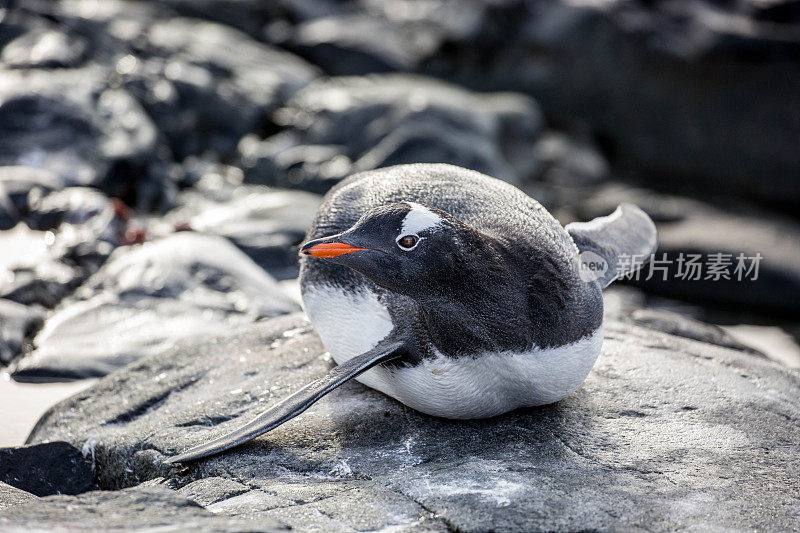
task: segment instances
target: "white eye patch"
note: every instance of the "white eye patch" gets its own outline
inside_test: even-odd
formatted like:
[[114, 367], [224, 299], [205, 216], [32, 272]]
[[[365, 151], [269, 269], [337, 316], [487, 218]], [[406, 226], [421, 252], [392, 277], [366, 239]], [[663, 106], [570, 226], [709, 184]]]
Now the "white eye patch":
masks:
[[426, 207], [416, 203], [410, 202], [406, 202], [411, 208], [404, 218], [402, 223], [401, 232], [398, 236], [398, 239], [407, 235], [417, 235], [422, 231], [430, 229], [442, 223], [441, 217]]

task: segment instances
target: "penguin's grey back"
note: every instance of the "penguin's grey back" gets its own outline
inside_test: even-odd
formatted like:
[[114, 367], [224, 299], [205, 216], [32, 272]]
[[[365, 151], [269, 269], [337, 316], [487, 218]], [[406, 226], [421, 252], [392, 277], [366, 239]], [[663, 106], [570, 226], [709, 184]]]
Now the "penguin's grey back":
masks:
[[342, 181], [328, 193], [307, 235], [309, 240], [345, 231], [358, 221], [361, 216], [372, 208], [390, 203], [404, 201], [415, 202], [447, 212], [474, 229], [513, 245], [520, 254], [546, 254], [565, 263], [573, 263], [578, 251], [569, 235], [555, 218], [535, 200], [510, 184], [474, 171], [447, 164], [409, 164], [358, 173]]

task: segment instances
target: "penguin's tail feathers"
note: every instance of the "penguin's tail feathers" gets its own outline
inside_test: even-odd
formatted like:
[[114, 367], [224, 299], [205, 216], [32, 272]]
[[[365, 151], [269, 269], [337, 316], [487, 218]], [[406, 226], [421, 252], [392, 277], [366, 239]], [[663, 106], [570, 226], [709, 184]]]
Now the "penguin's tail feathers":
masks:
[[587, 282], [597, 282], [601, 288], [605, 288], [615, 280], [636, 272], [650, 260], [657, 247], [657, 234], [655, 225], [649, 216], [637, 206], [625, 203], [620, 205], [612, 214], [585, 222], [568, 223], [565, 227], [579, 250], [580, 279]]

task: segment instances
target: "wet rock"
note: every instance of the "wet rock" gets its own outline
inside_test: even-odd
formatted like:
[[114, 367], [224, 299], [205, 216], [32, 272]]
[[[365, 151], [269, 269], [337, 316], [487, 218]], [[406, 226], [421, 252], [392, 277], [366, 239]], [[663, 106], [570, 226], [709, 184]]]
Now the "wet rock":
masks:
[[167, 478], [219, 514], [271, 516], [300, 529], [309, 521], [323, 529], [393, 527], [477, 530], [713, 528], [765, 527], [794, 530], [798, 525], [797, 441], [800, 436], [799, 374], [751, 354], [611, 320], [607, 324], [603, 354], [582, 388], [559, 403], [480, 421], [451, 421], [425, 416], [353, 381], [334, 392], [293, 421], [238, 449], [175, 471], [163, 463], [165, 457], [238, 426], [237, 416], [249, 417], [327, 371], [332, 363], [303, 315], [296, 314], [250, 325], [208, 341], [188, 342], [167, 353], [145, 358], [51, 409], [39, 422], [28, 440], [64, 439], [82, 448], [95, 459], [97, 480], [105, 488], [120, 488], [158, 477]]
[[[70, 27], [85, 25], [89, 34], [103, 36], [110, 43], [92, 50], [96, 62], [112, 72], [110, 77], [142, 105], [168, 143], [170, 155], [179, 161], [188, 156], [208, 152], [220, 157], [232, 152], [241, 135], [270, 125], [266, 114], [319, 74], [316, 68], [293, 54], [260, 42], [232, 27], [198, 18], [181, 17], [172, 7], [185, 14], [208, 15], [209, 3], [115, 1], [98, 4], [90, 0], [58, 2], [55, 16], [70, 21]], [[228, 13], [227, 21], [248, 16], [236, 13], [246, 3], [214, 3], [215, 13]], [[134, 165], [133, 169], [121, 169], [126, 174], [136, 173], [142, 167]], [[113, 48], [114, 54], [103, 54], [103, 48]]]
[[14, 271], [10, 280], [5, 280], [2, 284], [2, 297], [27, 306], [39, 305], [51, 308], [56, 306], [70, 291], [78, 283], [79, 275], [73, 268], [53, 260], [31, 269], [22, 269]]
[[109, 86], [109, 65], [91, 64], [84, 67], [68, 69], [34, 69], [3, 71], [4, 82], [0, 88], [0, 136], [6, 140], [0, 149], [0, 165], [21, 165], [45, 169], [57, 175], [65, 185], [91, 185], [105, 189], [108, 193], [124, 197], [143, 209], [159, 210], [168, 207], [175, 188], [170, 173], [172, 169], [155, 125], [140, 104], [125, 89]]
[[319, 196], [304, 192], [272, 189], [261, 186], [245, 185], [224, 189], [204, 190], [200, 188], [184, 191], [179, 199], [181, 207], [168, 214], [164, 220], [169, 226], [190, 228], [195, 231], [223, 236], [232, 242], [260, 266], [279, 279], [297, 277], [297, 246], [302, 240], [316, 213], [320, 200]]
[[173, 160], [207, 151], [219, 158], [231, 154], [242, 134], [271, 127], [266, 114], [319, 74], [317, 70], [300, 58], [260, 42], [232, 28], [204, 20], [178, 17], [174, 11], [156, 3], [72, 1], [35, 4], [29, 11], [11, 9], [7, 18], [14, 27], [4, 47], [4, 83], [0, 90], [1, 135], [14, 138], [0, 150], [0, 164], [22, 164], [47, 168], [61, 174], [69, 184], [93, 184], [141, 209], [163, 211], [171, 207], [180, 168]]
[[100, 64], [107, 63], [114, 54], [120, 52], [120, 45], [74, 16], [76, 9], [89, 4], [85, 2], [66, 0], [71, 9], [64, 13], [58, 13], [61, 2], [40, 2], [35, 0], [24, 5], [17, 2], [9, 6], [2, 14], [3, 29], [0, 33], [0, 64], [9, 69], [26, 70], [33, 69], [50, 70], [80, 68], [92, 63]]
[[6, 299], [0, 299], [0, 365], [7, 364], [20, 353], [24, 341], [34, 333], [42, 323], [44, 316], [43, 310], [37, 306], [25, 306]]
[[[659, 232], [659, 246], [651, 277], [649, 267], [644, 268], [637, 283], [650, 291], [673, 298], [683, 298], [713, 305], [745, 306], [747, 310], [785, 314], [800, 311], [800, 241], [791, 237], [800, 233], [800, 226], [793, 220], [747, 205], [730, 204], [723, 209], [702, 201], [662, 194], [647, 190], [612, 185], [602, 189], [578, 206], [579, 216], [586, 220], [611, 212], [618, 203], [629, 201], [641, 206], [655, 221]], [[726, 277], [717, 276], [708, 265], [715, 262], [717, 257]], [[691, 255], [700, 255], [698, 271], [686, 265]], [[740, 253], [743, 269], [737, 273]]]
[[30, 195], [39, 196], [45, 193], [63, 188], [65, 184], [57, 175], [45, 169], [17, 166], [0, 166], [0, 231], [10, 230], [19, 222], [25, 218], [29, 209], [29, 199]]
[[479, 30], [451, 43], [422, 70], [450, 77], [473, 87], [494, 90], [518, 90], [535, 96], [550, 115], [585, 119], [600, 133], [619, 164], [646, 172], [653, 178], [669, 184], [693, 184], [713, 194], [723, 190], [796, 210], [800, 197], [800, 187], [796, 178], [800, 165], [795, 139], [800, 138], [800, 114], [784, 110], [800, 108], [800, 78], [793, 66], [800, 55], [799, 19], [791, 1], [778, 1], [768, 6], [751, 2], [709, 4], [692, 0], [661, 3], [637, 2], [570, 3], [554, 0], [531, 2], [507, 2], [494, 6], [483, 20]]
[[37, 500], [35, 496], [29, 493], [11, 486], [4, 483], [0, 482], [0, 512], [1, 512], [13, 506], [34, 501]]
[[183, 232], [137, 246], [117, 249], [99, 271], [95, 274], [47, 320], [43, 329], [34, 339], [35, 350], [19, 362], [13, 376], [16, 380], [31, 381], [67, 380], [104, 375], [143, 356], [163, 352], [182, 339], [204, 337], [225, 331], [237, 325], [298, 310], [297, 306], [281, 290], [274, 280], [234, 246], [220, 237]]
[[12, 448], [0, 448], [0, 481], [37, 496], [46, 496], [56, 494], [77, 494], [96, 489], [90, 465], [78, 449], [65, 442], [49, 442], [41, 444]]
[[208, 20], [236, 28], [254, 37], [259, 37], [265, 24], [276, 19], [288, 16], [290, 10], [295, 14], [306, 8], [313, 8], [315, 3], [324, 3], [330, 0], [316, 0], [296, 2], [292, 0], [277, 0], [269, 2], [264, 2], [260, 0], [156, 0], [156, 2], [167, 6], [172, 10], [183, 16]]
[[45, 167], [56, 172], [70, 185], [94, 185], [143, 209], [156, 211], [168, 208], [175, 189], [173, 174], [177, 166], [171, 163], [168, 148], [140, 104], [122, 86], [125, 63], [122, 58], [128, 57], [130, 46], [83, 14], [120, 5], [113, 2], [104, 3], [103, 9], [91, 2], [70, 1], [66, 2], [36, 2], [23, 9], [9, 9], [3, 22], [9, 24], [11, 41], [3, 48], [2, 68], [11, 70], [3, 88], [11, 98], [6, 127], [26, 133], [6, 156], [31, 166]]
[[178, 159], [208, 151], [225, 156], [233, 152], [240, 136], [269, 124], [266, 118], [270, 112], [318, 75], [317, 69], [294, 55], [259, 42], [227, 26], [197, 19], [175, 17], [166, 19], [157, 18], [151, 21], [139, 21], [143, 35], [134, 42], [141, 50], [138, 57], [130, 56], [130, 71], [125, 74], [125, 85], [143, 104], [168, 140], [173, 153]]
[[357, 13], [320, 18], [302, 23], [296, 28], [291, 40], [285, 43], [299, 54], [324, 67], [332, 75], [358, 75], [370, 73], [413, 70], [423, 60], [435, 52], [442, 39], [436, 32], [413, 27], [406, 31], [385, 20]]
[[800, 165], [796, 147], [800, 132], [800, 115], [792, 110], [800, 108], [800, 78], [795, 67], [800, 53], [800, 21], [794, 0], [780, 0], [766, 4], [752, 1], [707, 3], [694, 0], [663, 2], [566, 2], [559, 0], [513, 0], [497, 2], [436, 0], [422, 4], [413, 2], [385, 3], [355, 0], [292, 22], [290, 16], [275, 32], [278, 40], [334, 74], [365, 74], [373, 72], [411, 71], [448, 79], [478, 91], [513, 90], [535, 96], [549, 116], [568, 121], [578, 119], [588, 122], [620, 165], [642, 171], [658, 181], [698, 185], [711, 193], [722, 189], [795, 210], [800, 200], [800, 187], [796, 178]]
[[477, 170], [516, 184], [534, 173], [538, 166], [531, 149], [542, 128], [542, 120], [535, 102], [521, 95], [503, 94], [477, 94], [428, 78], [398, 74], [380, 76], [335, 78], [315, 83], [301, 91], [285, 106], [276, 113], [276, 119], [286, 130], [263, 141], [251, 135], [241, 140], [239, 150], [247, 181], [273, 185], [299, 187], [317, 192], [324, 191], [336, 181], [354, 172], [403, 163], [446, 162]]
[[77, 35], [71, 35], [61, 30], [54, 28], [35, 27], [5, 45], [0, 56], [0, 62], [11, 67], [20, 68], [26, 67], [61, 68], [76, 65], [84, 58], [88, 47], [86, 41]]
[[78, 69], [40, 70], [13, 70], [3, 72], [4, 83], [0, 88], [0, 134], [5, 140], [0, 149], [0, 165], [24, 165], [48, 169], [72, 185], [97, 185], [122, 162], [140, 163], [152, 160], [158, 134], [154, 124], [136, 101], [123, 89], [111, 89], [106, 86], [106, 73], [102, 67], [91, 66]]
[[[329, 73], [337, 75], [358, 75], [377, 72], [400, 71], [418, 71], [429, 61], [435, 62], [449, 43], [459, 43], [479, 31], [491, 7], [485, 2], [461, 2], [443, 1], [409, 4], [390, 5], [374, 2], [357, 2], [326, 5], [327, 9], [320, 9], [300, 14], [292, 13], [294, 19], [301, 20], [295, 26], [278, 33], [282, 44], [320, 65]], [[267, 32], [267, 37], [273, 37], [275, 32]]]
[[117, 492], [97, 491], [89, 492], [76, 496], [53, 496], [8, 509], [0, 517], [0, 528], [13, 531], [48, 530], [63, 528], [65, 524], [70, 524], [70, 528], [79, 531], [115, 530], [120, 531], [175, 529], [217, 532], [277, 531], [286, 529], [276, 521], [264, 518], [250, 520], [215, 516], [212, 512], [164, 487], [136, 487]]
[[94, 189], [82, 187], [71, 187], [45, 194], [39, 189], [33, 189], [26, 195], [24, 223], [19, 224], [11, 231], [0, 233], [0, 242], [7, 253], [0, 261], [0, 296], [26, 305], [37, 304], [52, 308], [99, 267], [124, 236], [126, 222], [120, 216], [114, 204], [102, 193]]
[[47, 244], [55, 237], [42, 231], [33, 231], [23, 224], [18, 224], [13, 230], [0, 232], [0, 244], [4, 252], [0, 266], [0, 297], [25, 305], [39, 304], [48, 307], [56, 304], [67, 291], [68, 283], [77, 277], [74, 269], [54, 259]]
[[70, 247], [78, 243], [99, 240], [112, 240], [115, 236], [117, 227], [112, 224], [117, 213], [114, 203], [104, 194], [96, 189], [85, 187], [70, 187], [49, 194], [29, 196], [28, 205], [28, 214], [25, 221], [30, 228], [39, 231], [54, 231], [55, 242], [61, 240], [64, 247]]

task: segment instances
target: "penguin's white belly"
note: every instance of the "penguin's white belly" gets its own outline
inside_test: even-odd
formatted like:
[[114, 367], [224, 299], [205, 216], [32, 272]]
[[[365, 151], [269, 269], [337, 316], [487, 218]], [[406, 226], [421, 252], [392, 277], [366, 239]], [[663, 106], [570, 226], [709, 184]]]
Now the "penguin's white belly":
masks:
[[[495, 416], [519, 407], [541, 405], [555, 402], [575, 391], [585, 379], [599, 355], [603, 337], [602, 325], [592, 334], [574, 343], [555, 348], [517, 352], [488, 353], [471, 357], [452, 358], [441, 354], [416, 366], [395, 368], [375, 367], [355, 379], [384, 393], [421, 412], [441, 417], [465, 419]], [[304, 307], [321, 340], [336, 362], [340, 364], [372, 348], [392, 331], [393, 325], [389, 312], [373, 293], [366, 291], [349, 293], [332, 287], [321, 288], [317, 287], [303, 292]]]

